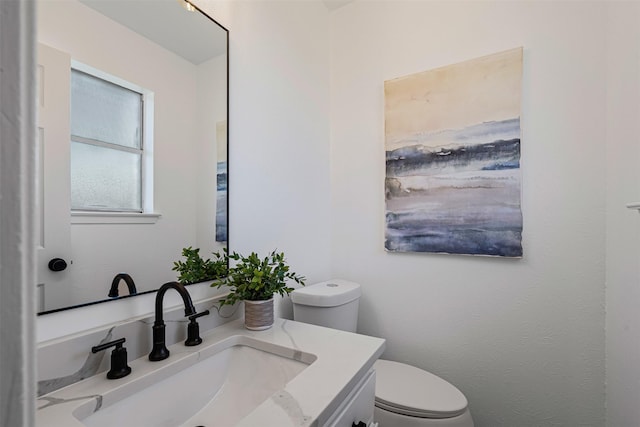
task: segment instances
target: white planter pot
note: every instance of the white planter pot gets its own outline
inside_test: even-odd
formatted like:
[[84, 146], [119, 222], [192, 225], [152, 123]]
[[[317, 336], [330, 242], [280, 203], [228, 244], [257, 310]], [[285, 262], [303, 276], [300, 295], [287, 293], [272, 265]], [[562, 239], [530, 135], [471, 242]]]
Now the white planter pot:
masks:
[[244, 300], [245, 320], [245, 327], [250, 330], [264, 330], [272, 327], [274, 320], [274, 304], [273, 306], [274, 299], [272, 298], [268, 300], [254, 301]]

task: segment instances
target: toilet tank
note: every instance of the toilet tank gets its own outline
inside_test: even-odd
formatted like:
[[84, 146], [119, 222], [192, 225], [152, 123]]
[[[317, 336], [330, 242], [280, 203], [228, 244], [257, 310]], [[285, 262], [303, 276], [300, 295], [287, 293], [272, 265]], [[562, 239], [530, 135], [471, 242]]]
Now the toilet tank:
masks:
[[361, 294], [360, 284], [340, 279], [334, 279], [297, 289], [291, 293], [291, 299], [293, 304], [294, 320], [298, 321], [352, 332], [356, 331], [357, 325], [359, 301]]

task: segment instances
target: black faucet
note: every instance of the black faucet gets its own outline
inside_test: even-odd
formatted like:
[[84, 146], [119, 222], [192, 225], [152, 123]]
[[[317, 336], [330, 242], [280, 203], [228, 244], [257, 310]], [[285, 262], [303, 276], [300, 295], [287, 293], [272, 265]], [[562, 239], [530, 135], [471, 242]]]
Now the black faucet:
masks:
[[114, 278], [112, 282], [110, 290], [107, 297], [118, 297], [119, 295], [118, 286], [121, 280], [124, 280], [128, 288], [130, 295], [134, 295], [138, 293], [133, 278], [129, 274], [122, 272], [124, 273], [118, 273]]
[[91, 351], [94, 353], [105, 350], [111, 347], [115, 347], [111, 355], [111, 367], [107, 374], [107, 379], [118, 379], [126, 376], [131, 373], [131, 369], [128, 365], [127, 360], [127, 352], [123, 345], [125, 338], [120, 338], [120, 339], [92, 347]]
[[166, 291], [171, 288], [175, 289], [181, 296], [184, 302], [185, 308], [185, 316], [189, 316], [197, 314], [191, 298], [185, 287], [180, 282], [169, 282], [162, 285], [158, 290], [156, 294], [155, 305], [155, 320], [152, 328], [153, 334], [153, 347], [148, 357], [150, 361], [159, 361], [168, 358], [170, 353], [165, 344], [165, 324], [163, 320], [163, 301]]

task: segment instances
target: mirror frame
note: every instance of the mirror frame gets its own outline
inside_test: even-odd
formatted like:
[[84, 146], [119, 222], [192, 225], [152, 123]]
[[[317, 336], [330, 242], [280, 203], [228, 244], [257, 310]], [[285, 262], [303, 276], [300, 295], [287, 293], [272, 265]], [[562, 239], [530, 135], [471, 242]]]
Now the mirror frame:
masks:
[[[227, 249], [229, 246], [229, 225], [230, 221], [229, 196], [229, 185], [230, 155], [229, 151], [230, 131], [230, 123], [229, 102], [230, 96], [229, 51], [229, 30], [223, 25], [195, 4], [189, 3], [195, 8], [197, 12], [201, 14], [225, 31], [226, 35], [226, 94], [226, 116], [227, 128], [226, 137], [227, 169], [227, 200], [226, 209], [227, 231]], [[88, 303], [77, 304], [59, 308], [37, 312], [37, 316], [45, 315], [93, 305], [111, 302], [153, 293], [157, 292], [157, 289], [139, 292], [133, 295], [126, 295], [87, 302]]]

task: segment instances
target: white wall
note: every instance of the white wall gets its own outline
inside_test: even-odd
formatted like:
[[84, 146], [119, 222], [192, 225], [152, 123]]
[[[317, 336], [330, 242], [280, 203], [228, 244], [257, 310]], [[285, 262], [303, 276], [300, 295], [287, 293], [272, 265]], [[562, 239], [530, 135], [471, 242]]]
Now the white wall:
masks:
[[626, 204], [640, 201], [640, 145], [638, 138], [640, 131], [640, 14], [640, 3], [630, 2], [626, 3], [612, 3], [609, 7], [608, 21], [607, 58], [607, 183], [606, 306], [607, 315], [606, 342], [606, 391], [607, 425], [611, 427], [640, 425], [640, 408], [637, 403], [640, 389], [640, 309], [640, 215], [637, 211], [626, 209]]
[[[256, 251], [262, 256], [275, 249], [285, 252], [292, 270], [307, 277], [309, 284], [329, 278], [330, 249], [329, 144], [329, 57], [328, 11], [320, 1], [235, 1], [223, 2], [202, 0], [195, 2], [230, 31], [230, 120], [229, 124], [230, 152], [229, 190], [230, 194], [229, 248], [245, 253]], [[278, 308], [281, 315], [292, 317], [291, 303], [287, 300]]]
[[[589, 2], [473, 2], [357, 1], [335, 11], [331, 17], [331, 112], [332, 268], [334, 275], [363, 283], [359, 331], [386, 338], [388, 345], [384, 357], [414, 364], [443, 377], [459, 387], [468, 398], [478, 427], [577, 426], [600, 426], [604, 424], [604, 375], [605, 113], [605, 4]], [[383, 248], [384, 204], [384, 150], [383, 81], [520, 46], [524, 47], [522, 126], [522, 190], [524, 259], [520, 260], [446, 255], [386, 253]]]

